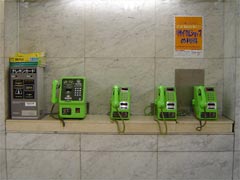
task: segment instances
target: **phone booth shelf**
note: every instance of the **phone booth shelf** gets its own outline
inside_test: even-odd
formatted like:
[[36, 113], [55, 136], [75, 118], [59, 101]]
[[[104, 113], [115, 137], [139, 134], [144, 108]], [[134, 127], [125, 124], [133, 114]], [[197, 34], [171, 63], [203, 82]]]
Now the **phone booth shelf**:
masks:
[[[42, 120], [20, 120], [6, 119], [6, 128], [7, 132], [26, 132], [49, 133], [71, 133], [104, 134], [118, 134], [115, 124], [109, 120], [109, 116], [105, 115], [87, 115], [84, 120], [70, 119], [65, 120], [65, 127], [63, 127], [60, 121], [53, 118], [49, 116], [45, 116]], [[218, 118], [218, 121], [208, 121], [205, 127], [200, 131], [196, 131], [196, 129], [199, 125], [199, 121], [193, 116], [185, 116], [183, 117], [179, 117], [177, 123], [174, 121], [167, 121], [168, 129], [168, 134], [233, 134], [234, 121], [227, 118], [223, 116]], [[157, 125], [155, 121], [153, 121], [152, 116], [131, 116], [130, 120], [125, 122], [126, 124], [126, 130], [124, 134], [159, 134], [159, 130]], [[162, 124], [165, 122], [161, 121], [159, 122]]]

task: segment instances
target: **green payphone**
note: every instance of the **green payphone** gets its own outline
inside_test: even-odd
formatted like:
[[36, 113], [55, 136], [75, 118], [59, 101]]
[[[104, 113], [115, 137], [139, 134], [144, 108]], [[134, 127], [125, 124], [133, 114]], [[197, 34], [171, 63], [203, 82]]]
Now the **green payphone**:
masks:
[[173, 87], [159, 86], [157, 90], [157, 97], [155, 100], [155, 113], [158, 120], [176, 120], [177, 118], [177, 102], [176, 91], [175, 87]]
[[110, 105], [110, 118], [113, 120], [129, 120], [130, 118], [130, 89], [127, 87], [120, 87], [115, 85], [114, 87], [113, 85], [112, 95]]
[[[52, 104], [56, 104], [57, 102], [59, 105], [58, 119], [81, 119], [85, 118], [87, 112], [86, 101], [86, 79], [83, 77], [64, 77], [58, 82], [57, 80], [53, 80], [52, 85], [52, 96], [51, 100]], [[58, 98], [57, 95], [57, 89], [60, 89], [58, 93]]]
[[[130, 91], [129, 87], [120, 87], [116, 85], [114, 85], [112, 90], [112, 94], [110, 102], [110, 119], [114, 121], [116, 123], [117, 127], [119, 133], [124, 133], [125, 131], [125, 120], [129, 120], [130, 118]], [[122, 121], [122, 127], [123, 125], [122, 131], [118, 122], [119, 120]]]
[[[157, 122], [159, 129], [160, 134], [167, 134], [168, 130], [166, 121], [171, 120], [175, 120], [177, 123], [177, 103], [176, 88], [174, 87], [159, 86], [157, 89], [157, 96], [154, 102], [153, 112], [154, 120]], [[159, 121], [163, 121], [164, 123], [165, 131], [162, 130], [161, 125]]]
[[194, 86], [194, 98], [192, 101], [192, 103], [195, 115], [197, 119], [202, 120], [217, 120], [218, 113], [217, 106], [217, 101], [216, 92], [214, 87], [196, 86]]

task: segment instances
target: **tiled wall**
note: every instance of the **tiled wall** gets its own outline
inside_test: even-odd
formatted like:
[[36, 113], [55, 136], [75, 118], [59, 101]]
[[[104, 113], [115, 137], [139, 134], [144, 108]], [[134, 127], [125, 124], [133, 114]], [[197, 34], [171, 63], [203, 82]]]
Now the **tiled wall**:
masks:
[[[0, 88], [0, 179], [2, 180], [6, 179], [6, 165], [5, 146], [5, 131], [4, 133], [5, 127], [4, 123], [5, 115], [4, 107], [5, 105], [5, 99], [1, 99], [5, 97], [4, 96], [5, 91], [4, 86], [1, 85]], [[5, 77], [4, 70], [4, 1], [0, 1], [0, 84], [4, 84], [4, 75]]]
[[[5, 74], [4, 73], [4, 64], [5, 66], [4, 59], [4, 1], [0, 1], [0, 84], [4, 84], [4, 78]], [[1, 96], [0, 105], [0, 132], [4, 131], [4, 121], [1, 120], [4, 119], [5, 115], [4, 109], [3, 111], [1, 110], [6, 108], [4, 108], [5, 104], [4, 105], [5, 101], [4, 98], [2, 101], [2, 97], [3, 99], [5, 93], [4, 90], [4, 86], [0, 86], [0, 98]]]
[[90, 179], [93, 180], [111, 180], [115, 179], [122, 180], [163, 180], [170, 179], [175, 180], [186, 179], [205, 180], [207, 179], [232, 180], [233, 142], [233, 135], [192, 135], [194, 136], [178, 135], [161, 136], [153, 135], [78, 135], [56, 134], [31, 134], [7, 133], [7, 158], [8, 180], [37, 180], [44, 179], [48, 180], [53, 179], [86, 180]]
[[18, 18], [17, 17], [18, 12], [17, 9], [17, 1], [13, 0], [0, 0], [0, 85], [1, 83], [0, 90], [0, 179], [2, 180], [6, 180], [7, 178], [7, 169], [6, 152], [5, 145], [6, 147], [5, 134], [5, 120], [8, 116], [8, 79], [7, 81], [8, 73], [8, 61], [7, 56], [8, 58], [10, 53], [11, 54], [17, 51], [17, 33], [18, 29], [17, 22]]
[[224, 65], [224, 99], [223, 97], [224, 103], [223, 107], [224, 111], [224, 114], [231, 118], [235, 120], [235, 128], [234, 159], [233, 180], [239, 180], [240, 178], [240, 133], [240, 115], [239, 111], [240, 105], [239, 101], [240, 95], [239, 97], [240, 83], [240, 60], [239, 62], [240, 34], [239, 27], [240, 23], [239, 19], [240, 11], [240, 5], [239, 0], [229, 0], [225, 2], [224, 19], [225, 17], [224, 24]]
[[[103, 0], [75, 0], [71, 1], [65, 0], [45, 0], [32, 3], [20, 3], [20, 30], [19, 35], [20, 51], [24, 52], [41, 51], [47, 52], [46, 84], [47, 86], [46, 97], [48, 112], [50, 109], [51, 80], [58, 79], [62, 76], [79, 75], [86, 76], [87, 80], [87, 97], [90, 104], [90, 114], [106, 114], [109, 110], [109, 101], [111, 94], [111, 89], [114, 84], [125, 85], [130, 85], [132, 92], [132, 114], [143, 114], [144, 107], [154, 100], [154, 88], [159, 84], [173, 86], [174, 84], [174, 71], [179, 68], [188, 69], [205, 69], [205, 84], [217, 87], [220, 115], [222, 112], [223, 78], [223, 33], [224, 29], [222, 25], [224, 12], [223, 7], [224, 3], [220, 1], [201, 1], [203, 0], [187, 1], [137, 0], [119, 0], [115, 1]], [[173, 29], [174, 21], [174, 15], [200, 15], [204, 17], [204, 59], [182, 59], [174, 58], [173, 54], [174, 40], [174, 33]]]
[[236, 68], [235, 70], [236, 64], [236, 45], [237, 41], [235, 36], [232, 35], [236, 33], [236, 25], [235, 21], [236, 13], [235, 8], [236, 10], [236, 2], [231, 0], [225, 2], [224, 11], [224, 63], [224, 91], [223, 98], [224, 102], [223, 107], [223, 114], [232, 119], [234, 119], [235, 113], [235, 88], [236, 86], [234, 82], [236, 81]]
[[235, 161], [234, 176], [234, 180], [236, 180], [240, 179], [240, 138], [240, 111], [239, 113], [240, 105], [240, 93], [239, 95], [240, 89], [240, 54], [239, 50], [240, 46], [240, 7], [240, 1], [238, 0], [236, 0], [237, 4], [236, 2], [236, 35], [237, 33], [236, 42], [236, 105], [235, 112], [236, 110], [235, 117], [235, 157]]

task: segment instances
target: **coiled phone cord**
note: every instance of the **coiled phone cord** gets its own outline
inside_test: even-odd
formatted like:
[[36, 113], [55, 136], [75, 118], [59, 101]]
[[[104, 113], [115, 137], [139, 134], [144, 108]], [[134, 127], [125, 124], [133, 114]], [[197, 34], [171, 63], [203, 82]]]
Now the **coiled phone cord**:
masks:
[[144, 110], [144, 114], [145, 116], [149, 116], [153, 115], [151, 109], [150, 112], [146, 113], [148, 112], [146, 112], [148, 108], [151, 108], [151, 105], [149, 105], [145, 107]]
[[164, 122], [165, 132], [163, 132], [161, 127], [160, 120], [159, 121], [156, 117], [155, 108], [154, 109], [154, 120], [157, 122], [160, 134], [163, 135], [167, 135], [168, 131], [167, 123], [165, 118], [164, 115], [162, 108], [160, 108], [162, 116], [163, 122]]
[[165, 131], [164, 133], [162, 130], [161, 125], [159, 121], [156, 116], [156, 112], [155, 108], [156, 110], [156, 105], [154, 105], [153, 112], [154, 110], [153, 114], [150, 110], [150, 112], [147, 112], [147, 109], [152, 107], [150, 104], [148, 107], [147, 105], [144, 109], [144, 115], [147, 116], [153, 115], [154, 121], [156, 121], [159, 129], [159, 133], [162, 135], [166, 135], [168, 133], [168, 129], [166, 120], [164, 116], [164, 114], [162, 108], [161, 109], [161, 114], [163, 118], [162, 118], [164, 123]]
[[65, 121], [62, 119], [58, 117], [60, 116], [55, 117], [57, 116], [53, 116], [57, 114], [58, 113], [53, 113], [53, 112], [55, 105], [54, 103], [51, 108], [50, 115], [52, 118], [59, 120], [62, 122], [62, 126], [65, 127]]
[[204, 118], [205, 120], [203, 124], [202, 125], [202, 120], [199, 120], [199, 126], [197, 127], [196, 128], [197, 131], [202, 131], [202, 128], [207, 124], [206, 117], [206, 106], [204, 109]]
[[116, 123], [118, 132], [119, 134], [124, 133], [125, 133], [126, 125], [125, 126], [125, 121], [122, 117], [120, 111], [119, 113], [118, 108], [116, 108], [118, 114], [120, 118], [120, 121], [122, 121], [122, 123], [123, 129], [121, 130], [119, 122], [118, 123], [119, 120], [115, 119], [111, 121], [114, 121]]

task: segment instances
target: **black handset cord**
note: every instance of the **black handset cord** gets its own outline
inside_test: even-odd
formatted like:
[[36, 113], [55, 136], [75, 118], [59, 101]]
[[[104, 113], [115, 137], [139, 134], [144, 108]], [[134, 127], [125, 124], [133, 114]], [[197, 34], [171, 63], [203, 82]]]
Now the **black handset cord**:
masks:
[[155, 105], [154, 112], [154, 116], [153, 114], [154, 120], [155, 121], [156, 121], [158, 125], [159, 131], [161, 135], [165, 135], [169, 132], [168, 131], [166, 120], [164, 117], [164, 114], [162, 108], [160, 108], [161, 110], [162, 118], [164, 122], [165, 131], [163, 134], [161, 127], [161, 125], [159, 121], [156, 117], [156, 112], [155, 114], [156, 109], [155, 111], [156, 107]]
[[147, 113], [146, 110], [149, 108], [151, 108], [151, 105], [149, 105], [145, 107], [144, 110], [144, 115], [147, 116], [153, 115], [151, 111], [150, 109], [150, 112]]
[[196, 128], [197, 131], [202, 131], [202, 128], [207, 124], [206, 117], [206, 106], [204, 109], [204, 120], [205, 118], [204, 124], [202, 124], [202, 120], [199, 120], [199, 126], [197, 127]]
[[119, 123], [117, 119], [113, 119], [112, 121], [116, 123], [118, 132], [119, 134], [124, 133], [125, 133], [125, 128], [126, 130], [125, 126], [125, 122], [122, 117], [120, 112], [119, 111], [117, 107], [116, 109], [121, 121], [122, 121], [123, 129], [121, 130]]
[[161, 109], [161, 113], [164, 123], [165, 131], [163, 134], [161, 127], [161, 125], [159, 121], [156, 116], [156, 105], [154, 106], [153, 111], [154, 111], [152, 115], [152, 112], [151, 111], [147, 113], [146, 110], [149, 108], [151, 108], [151, 105], [147, 106], [144, 108], [144, 115], [147, 116], [153, 115], [154, 120], [155, 121], [157, 122], [160, 134], [162, 135], [166, 135], [168, 131], [166, 120], [164, 117], [164, 114], [162, 108]]
[[59, 118], [59, 116], [55, 117], [57, 116], [53, 116], [57, 114], [58, 113], [53, 113], [53, 112], [55, 105], [54, 103], [51, 108], [50, 115], [52, 118], [59, 120], [62, 122], [62, 126], [65, 127], [65, 123], [64, 119]]

